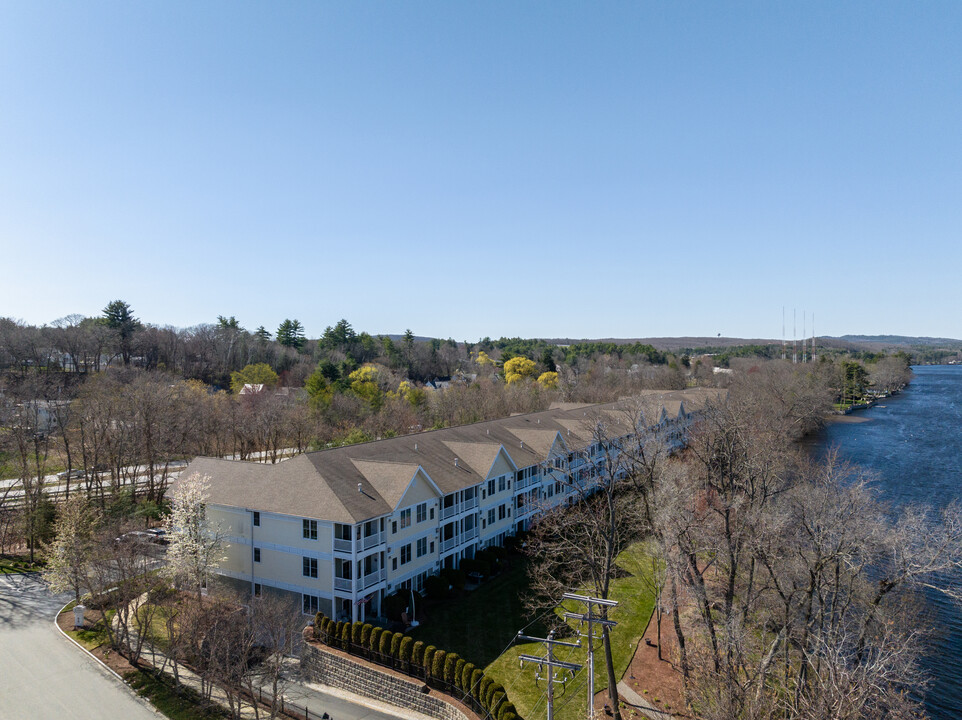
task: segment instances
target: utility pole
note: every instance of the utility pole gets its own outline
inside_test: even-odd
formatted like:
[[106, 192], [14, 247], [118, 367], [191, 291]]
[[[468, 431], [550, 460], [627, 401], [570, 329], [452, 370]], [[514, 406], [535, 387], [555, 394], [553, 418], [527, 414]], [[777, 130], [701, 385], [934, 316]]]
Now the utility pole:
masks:
[[595, 598], [566, 592], [563, 596], [563, 600], [572, 600], [586, 604], [587, 612], [583, 614], [564, 612], [565, 619], [576, 619], [587, 624], [587, 633], [579, 633], [579, 636], [587, 638], [588, 684], [587, 719], [591, 720], [593, 713], [594, 681], [594, 662], [593, 643], [596, 638], [593, 633], [595, 623], [604, 627], [614, 627], [618, 623], [593, 614], [593, 605], [599, 605], [606, 608], [617, 606], [619, 602], [605, 599]]
[[555, 632], [551, 630], [546, 638], [537, 638], [518, 634], [515, 640], [524, 640], [530, 642], [541, 642], [546, 644], [546, 657], [539, 657], [523, 654], [519, 655], [522, 667], [527, 662], [537, 664], [536, 678], [540, 678], [543, 668], [547, 668], [547, 720], [553, 720], [553, 710], [554, 696], [553, 687], [555, 682], [565, 682], [565, 680], [556, 680], [556, 668], [569, 671], [572, 675], [582, 669], [582, 665], [555, 660], [553, 656], [553, 645], [559, 645], [574, 648], [580, 647], [580, 643], [569, 643], [554, 639]]

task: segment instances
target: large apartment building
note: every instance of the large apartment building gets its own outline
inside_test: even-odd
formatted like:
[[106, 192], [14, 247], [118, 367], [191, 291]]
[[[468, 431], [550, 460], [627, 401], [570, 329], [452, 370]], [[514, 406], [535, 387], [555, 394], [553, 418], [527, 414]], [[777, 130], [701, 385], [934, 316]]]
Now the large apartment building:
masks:
[[502, 545], [506, 537], [527, 528], [536, 515], [573, 499], [597, 482], [617, 445], [653, 433], [674, 449], [683, 443], [693, 415], [714, 392], [698, 389], [674, 392], [653, 392], [615, 403], [599, 405], [555, 405], [551, 410], [309, 453], [272, 465], [200, 457], [190, 463], [184, 474], [199, 473], [210, 477], [209, 520], [227, 535], [227, 556], [217, 571], [224, 581], [253, 596], [266, 592], [292, 593], [305, 613], [321, 612], [352, 621], [380, 615], [384, 597], [401, 589], [421, 590], [426, 578], [492, 544]]

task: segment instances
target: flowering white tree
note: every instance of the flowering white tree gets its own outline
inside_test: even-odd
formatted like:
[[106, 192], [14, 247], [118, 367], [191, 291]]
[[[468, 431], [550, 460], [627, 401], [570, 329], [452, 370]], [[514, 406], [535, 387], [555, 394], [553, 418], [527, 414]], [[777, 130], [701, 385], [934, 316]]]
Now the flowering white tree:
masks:
[[81, 592], [89, 587], [89, 574], [93, 551], [93, 535], [100, 518], [95, 509], [90, 507], [86, 498], [81, 495], [76, 495], [60, 505], [55, 526], [55, 539], [46, 549], [47, 563], [42, 576], [49, 584], [51, 591], [58, 592], [72, 591], [79, 605]]
[[209, 477], [195, 473], [181, 480], [172, 491], [170, 515], [164, 520], [170, 543], [167, 552], [166, 574], [175, 582], [185, 582], [195, 589], [200, 600], [202, 588], [211, 573], [223, 559], [224, 533], [218, 528], [209, 525], [206, 514], [206, 502], [209, 496]]

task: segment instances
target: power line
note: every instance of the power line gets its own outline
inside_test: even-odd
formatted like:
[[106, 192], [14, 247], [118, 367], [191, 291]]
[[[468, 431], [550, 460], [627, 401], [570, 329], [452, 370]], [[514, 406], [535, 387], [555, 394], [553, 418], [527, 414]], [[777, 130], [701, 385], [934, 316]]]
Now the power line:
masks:
[[[583, 603], [587, 606], [587, 612], [582, 614], [565, 612], [564, 617], [568, 619], [576, 619], [583, 623], [587, 622], [587, 632], [582, 634], [579, 630], [579, 636], [587, 639], [588, 686], [587, 719], [591, 720], [593, 713], [594, 681], [594, 656], [593, 647], [595, 639], [594, 628], [596, 624], [601, 626], [603, 633], [605, 628], [614, 627], [618, 623], [607, 619], [607, 609], [618, 606], [617, 601], [580, 595], [572, 593], [565, 593], [562, 600], [572, 600]], [[600, 617], [594, 614], [593, 608], [596, 604], [602, 608]]]
[[545, 675], [547, 682], [547, 720], [553, 720], [554, 692], [554, 684], [558, 682], [566, 682], [558, 679], [556, 670], [568, 671], [573, 679], [575, 672], [581, 670], [583, 666], [572, 663], [555, 660], [553, 656], [554, 646], [579, 647], [580, 644], [569, 643], [554, 639], [555, 631], [551, 630], [546, 638], [537, 638], [518, 634], [517, 638], [532, 642], [541, 642], [545, 644], [546, 650], [546, 655], [541, 657], [524, 654], [518, 656], [522, 665], [527, 662], [537, 665], [536, 679], [541, 677], [541, 673], [547, 668]]

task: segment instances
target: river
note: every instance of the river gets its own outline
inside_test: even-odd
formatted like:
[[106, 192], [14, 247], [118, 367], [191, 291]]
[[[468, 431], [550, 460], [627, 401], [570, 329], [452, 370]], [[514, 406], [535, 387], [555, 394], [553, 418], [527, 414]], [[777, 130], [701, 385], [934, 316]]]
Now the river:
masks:
[[[884, 400], [874, 407], [856, 413], [855, 418], [864, 422], [831, 422], [820, 435], [818, 444], [821, 449], [837, 447], [841, 457], [876, 472], [881, 497], [895, 507], [908, 503], [920, 503], [939, 508], [956, 499], [962, 500], [962, 366], [922, 366], [913, 368], [915, 377], [909, 387], [899, 395]], [[922, 666], [932, 680], [932, 685], [925, 697], [926, 712], [932, 720], [956, 720], [962, 716], [962, 609], [939, 593], [931, 592], [926, 595], [927, 606], [924, 611], [933, 632], [927, 641]], [[962, 572], [956, 572], [940, 578], [940, 582], [962, 589]]]

